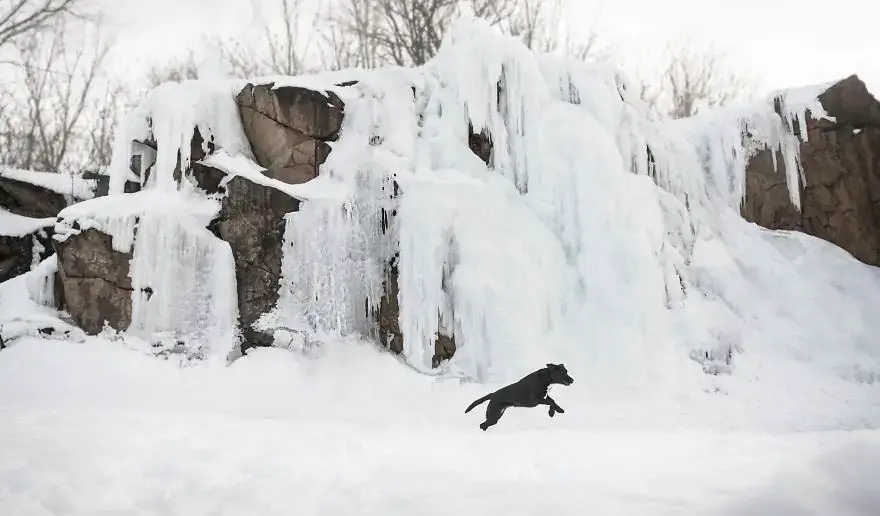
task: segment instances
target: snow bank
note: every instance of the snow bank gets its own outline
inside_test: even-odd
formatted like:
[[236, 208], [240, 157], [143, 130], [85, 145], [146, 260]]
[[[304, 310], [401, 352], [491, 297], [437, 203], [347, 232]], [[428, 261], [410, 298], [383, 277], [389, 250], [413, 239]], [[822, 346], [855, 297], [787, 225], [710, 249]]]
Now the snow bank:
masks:
[[[826, 244], [810, 237], [784, 238], [746, 223], [739, 215], [748, 158], [761, 149], [774, 149], [784, 157], [791, 200], [798, 207], [799, 145], [807, 116], [826, 116], [816, 97], [829, 85], [773, 93], [766, 101], [703, 113], [692, 119], [673, 121], [657, 117], [641, 101], [625, 77], [613, 68], [535, 54], [480, 20], [461, 19], [450, 27], [438, 56], [421, 68], [354, 71], [255, 81], [337, 92], [347, 103], [340, 136], [314, 182], [291, 186], [267, 178], [253, 161], [235, 110], [234, 95], [243, 83], [194, 81], [160, 86], [134, 114], [117, 143], [115, 191], [119, 191], [130, 139], [151, 138], [158, 142], [156, 191], [177, 190], [172, 174], [179, 148], [186, 163], [194, 126], [221, 150], [202, 161], [212, 167], [283, 191], [303, 201], [300, 210], [287, 216], [280, 298], [271, 323], [343, 335], [376, 335], [375, 316], [391, 264], [399, 270], [400, 326], [404, 336], [404, 359], [416, 370], [430, 373], [435, 333], [452, 334], [458, 350], [439, 374], [486, 381], [514, 378], [549, 361], [568, 361], [594, 390], [618, 393], [626, 386], [727, 388], [726, 373], [746, 371], [772, 383], [766, 364], [866, 379], [852, 367], [880, 370], [880, 349], [870, 337], [880, 331], [880, 323], [863, 312], [880, 301], [877, 273], [845, 255], [829, 253]], [[493, 150], [486, 164], [468, 148], [469, 128], [490, 138]], [[829, 314], [828, 303], [853, 324], [844, 332]], [[793, 240], [812, 260], [790, 254]]]
[[93, 197], [96, 185], [94, 180], [86, 180], [79, 176], [64, 172], [55, 173], [16, 169], [0, 166], [0, 177], [27, 183], [47, 189], [66, 196], [71, 196], [76, 199], [89, 199]]

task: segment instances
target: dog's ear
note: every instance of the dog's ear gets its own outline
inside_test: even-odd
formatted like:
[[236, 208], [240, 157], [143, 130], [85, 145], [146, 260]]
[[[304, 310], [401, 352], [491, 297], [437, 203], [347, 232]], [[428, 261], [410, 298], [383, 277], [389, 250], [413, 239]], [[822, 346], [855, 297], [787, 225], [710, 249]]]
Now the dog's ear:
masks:
[[554, 369], [556, 366], [553, 364], [549, 363], [545, 366], [549, 369]]

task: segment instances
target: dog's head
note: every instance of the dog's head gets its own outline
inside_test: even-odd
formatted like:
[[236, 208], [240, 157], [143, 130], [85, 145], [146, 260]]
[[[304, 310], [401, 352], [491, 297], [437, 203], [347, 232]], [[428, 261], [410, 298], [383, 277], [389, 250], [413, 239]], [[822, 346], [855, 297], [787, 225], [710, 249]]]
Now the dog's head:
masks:
[[571, 385], [575, 380], [569, 375], [567, 370], [563, 364], [547, 364], [546, 369], [549, 374], [550, 383], [553, 384]]

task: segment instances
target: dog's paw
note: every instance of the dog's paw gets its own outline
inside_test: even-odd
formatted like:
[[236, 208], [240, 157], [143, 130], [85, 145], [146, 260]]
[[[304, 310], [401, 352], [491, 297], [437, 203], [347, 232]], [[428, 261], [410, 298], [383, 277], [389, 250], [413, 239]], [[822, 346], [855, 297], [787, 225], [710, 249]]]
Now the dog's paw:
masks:
[[482, 429], [480, 430], [486, 431], [488, 427], [483, 423], [482, 423], [478, 426]]
[[550, 408], [548, 412], [549, 417], [553, 417], [554, 416], [556, 411], [552, 408]]
[[565, 413], [565, 412], [561, 407], [557, 407], [555, 408], [556, 412], [561, 413]]

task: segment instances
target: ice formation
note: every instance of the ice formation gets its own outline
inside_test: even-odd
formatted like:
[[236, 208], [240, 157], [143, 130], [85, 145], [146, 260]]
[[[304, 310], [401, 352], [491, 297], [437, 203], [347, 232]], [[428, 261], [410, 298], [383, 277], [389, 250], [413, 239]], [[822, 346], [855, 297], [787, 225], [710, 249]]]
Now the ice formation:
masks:
[[55, 240], [64, 241], [74, 234], [91, 229], [110, 235], [114, 252], [131, 253], [130, 274], [132, 285], [132, 317], [128, 332], [148, 340], [162, 338], [178, 339], [203, 352], [219, 357], [231, 352], [235, 342], [237, 313], [234, 268], [232, 253], [227, 243], [216, 238], [206, 227], [220, 210], [219, 201], [184, 192], [150, 189], [137, 193], [102, 197], [76, 204], [62, 210], [55, 226]]
[[[812, 358], [823, 367], [858, 358], [876, 362], [879, 349], [867, 337], [880, 329], [857, 298], [845, 293], [878, 286], [877, 273], [810, 237], [763, 231], [739, 218], [747, 159], [763, 148], [783, 155], [792, 203], [799, 205], [799, 144], [807, 116], [825, 116], [817, 97], [828, 85], [771, 95], [768, 100], [673, 122], [653, 115], [615, 69], [533, 53], [480, 20], [463, 19], [452, 25], [436, 58], [419, 69], [356, 70], [310, 76], [253, 80], [335, 91], [346, 103], [342, 130], [316, 180], [304, 185], [285, 185], [262, 176], [243, 135], [233, 99], [244, 83], [233, 81], [194, 81], [160, 86], [127, 121], [114, 154], [112, 190], [121, 193], [132, 139], [153, 139], [159, 148], [151, 191], [172, 193], [178, 188], [172, 175], [179, 149], [186, 164], [194, 126], [218, 150], [203, 163], [283, 191], [304, 201], [299, 211], [288, 215], [278, 308], [268, 317], [273, 323], [339, 334], [377, 335], [375, 317], [392, 263], [399, 275], [400, 327], [404, 337], [404, 358], [414, 369], [432, 373], [433, 340], [438, 332], [455, 337], [457, 351], [439, 373], [475, 379], [510, 378], [552, 359], [593, 363], [596, 385], [653, 383], [730, 370], [738, 358], [754, 366], [765, 353]], [[821, 313], [827, 302], [852, 323], [833, 343], [839, 354], [832, 360], [826, 351], [836, 325]], [[468, 148], [469, 128], [490, 138], [493, 150], [487, 165]], [[154, 260], [170, 260], [164, 249], [181, 240], [163, 229], [155, 237]], [[823, 256], [846, 272], [827, 282], [820, 262], [792, 251]], [[130, 245], [128, 226], [112, 228], [122, 246]], [[134, 258], [149, 270], [146, 246]], [[356, 79], [358, 83], [340, 87], [341, 79]], [[202, 280], [194, 277], [188, 285], [197, 290]]]

